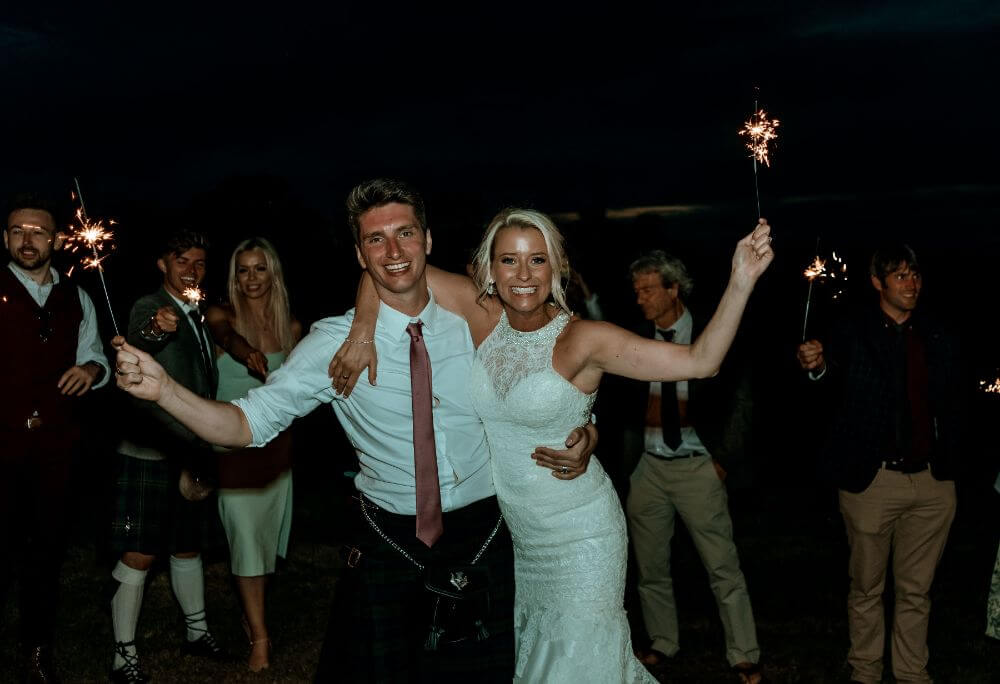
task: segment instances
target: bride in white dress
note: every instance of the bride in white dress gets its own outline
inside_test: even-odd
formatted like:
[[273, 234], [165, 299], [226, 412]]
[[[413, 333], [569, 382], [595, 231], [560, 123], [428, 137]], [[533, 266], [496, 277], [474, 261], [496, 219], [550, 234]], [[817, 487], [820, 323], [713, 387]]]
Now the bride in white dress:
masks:
[[[714, 375], [728, 350], [754, 284], [773, 259], [768, 226], [764, 220], [736, 245], [729, 284], [711, 321], [693, 345], [680, 345], [643, 338], [608, 323], [575, 319], [568, 310], [561, 284], [570, 271], [559, 231], [546, 215], [531, 210], [507, 209], [491, 221], [475, 257], [475, 281], [427, 266], [428, 283], [439, 304], [466, 317], [477, 349], [469, 394], [487, 432], [496, 495], [513, 539], [515, 555], [515, 680], [530, 682], [655, 682], [634, 656], [623, 603], [627, 537], [625, 518], [610, 480], [596, 460], [581, 474], [569, 472], [569, 465], [542, 458], [538, 463], [555, 469], [538, 468], [526, 459], [538, 447], [563, 448], [563, 438], [572, 428], [588, 422], [602, 374], [607, 372], [645, 381], [673, 381]], [[359, 304], [355, 330], [364, 338], [364, 304]]]

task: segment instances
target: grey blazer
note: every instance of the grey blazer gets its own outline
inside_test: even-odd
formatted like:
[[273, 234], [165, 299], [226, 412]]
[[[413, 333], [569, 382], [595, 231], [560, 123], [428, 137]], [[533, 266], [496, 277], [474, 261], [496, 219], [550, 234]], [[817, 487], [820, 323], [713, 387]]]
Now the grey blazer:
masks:
[[[129, 343], [151, 354], [175, 380], [202, 397], [213, 399], [218, 380], [218, 373], [214, 351], [209, 354], [211, 371], [207, 372], [198, 338], [185, 314], [162, 286], [158, 291], [141, 298], [133, 305], [129, 319], [127, 338]], [[153, 402], [132, 399], [134, 421], [124, 427], [125, 437], [136, 444], [153, 448], [167, 455], [178, 449], [190, 450], [192, 446], [205, 447], [205, 443]], [[180, 319], [176, 331], [158, 342], [145, 339], [139, 333], [160, 307], [171, 306]]]

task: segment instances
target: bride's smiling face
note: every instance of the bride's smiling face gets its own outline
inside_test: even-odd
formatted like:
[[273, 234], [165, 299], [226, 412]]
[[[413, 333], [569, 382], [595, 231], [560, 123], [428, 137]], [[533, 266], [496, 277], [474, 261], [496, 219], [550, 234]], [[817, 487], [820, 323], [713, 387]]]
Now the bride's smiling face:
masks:
[[527, 314], [542, 310], [551, 293], [552, 271], [549, 255], [543, 235], [537, 228], [505, 227], [497, 233], [494, 241], [491, 272], [499, 296], [509, 311]]

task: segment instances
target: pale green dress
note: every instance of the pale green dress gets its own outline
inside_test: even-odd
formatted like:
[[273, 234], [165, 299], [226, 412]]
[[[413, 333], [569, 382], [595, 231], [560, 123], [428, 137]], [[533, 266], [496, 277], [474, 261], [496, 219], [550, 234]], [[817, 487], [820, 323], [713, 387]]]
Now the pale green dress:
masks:
[[[290, 470], [286, 470], [264, 488], [220, 488], [218, 492], [218, 510], [230, 545], [232, 574], [239, 576], [257, 576], [274, 573], [277, 555], [286, 557], [292, 514], [292, 482]], [[216, 398], [221, 401], [229, 401], [246, 396], [249, 390], [264, 384], [249, 374], [247, 367], [234, 359], [226, 352], [218, 360], [219, 380]], [[286, 358], [285, 352], [266, 353], [269, 371], [277, 369]]]

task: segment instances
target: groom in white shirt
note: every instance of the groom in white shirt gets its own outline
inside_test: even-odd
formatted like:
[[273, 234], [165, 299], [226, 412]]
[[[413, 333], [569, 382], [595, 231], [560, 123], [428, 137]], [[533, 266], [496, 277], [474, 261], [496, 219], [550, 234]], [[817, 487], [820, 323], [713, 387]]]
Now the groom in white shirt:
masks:
[[[359, 492], [358, 533], [347, 570], [340, 579], [317, 681], [510, 681], [513, 674], [513, 563], [510, 537], [500, 518], [489, 467], [489, 452], [482, 424], [472, 409], [467, 389], [475, 349], [465, 320], [438, 306], [427, 287], [424, 269], [432, 244], [420, 195], [402, 182], [378, 179], [361, 184], [350, 193], [347, 203], [359, 261], [371, 276], [381, 301], [374, 339], [379, 355], [379, 384], [359, 383], [348, 397], [336, 393], [326, 372], [331, 355], [348, 339], [353, 313], [319, 321], [264, 386], [232, 404], [207, 403], [175, 384], [142, 353], [126, 346], [118, 356], [119, 386], [135, 395], [154, 400], [208, 441], [229, 446], [262, 445], [321, 403], [331, 403], [357, 453], [361, 469], [354, 482]], [[476, 565], [489, 569], [490, 608], [482, 629], [473, 637], [451, 644], [447, 625], [435, 648], [433, 605], [432, 596], [424, 587], [424, 566], [469, 565], [479, 553]], [[414, 421], [421, 422], [411, 375], [415, 343], [425, 346], [431, 373], [427, 414], [432, 470], [436, 466], [437, 485], [430, 502], [421, 490]], [[571, 434], [572, 449], [560, 455], [584, 466], [596, 442], [590, 427]], [[419, 524], [432, 533], [416, 538]]]

